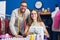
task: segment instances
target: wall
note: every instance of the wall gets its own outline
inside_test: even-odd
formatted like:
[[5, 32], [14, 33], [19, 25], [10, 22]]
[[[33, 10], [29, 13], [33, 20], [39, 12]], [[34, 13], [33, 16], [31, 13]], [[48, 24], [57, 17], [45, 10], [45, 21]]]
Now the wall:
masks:
[[[20, 2], [23, 0], [6, 0], [6, 14], [11, 15], [13, 9], [14, 10], [16, 7], [17, 9], [20, 5]], [[60, 0], [40, 0], [43, 4], [42, 8], [48, 8], [48, 6], [51, 10], [50, 9], [51, 12], [54, 11], [55, 5], [58, 4], [60, 8]], [[30, 10], [35, 9], [35, 6], [34, 5], [37, 0], [26, 0], [27, 4], [28, 2], [28, 7]], [[53, 39], [51, 40], [58, 40], [56, 39], [57, 35], [55, 34], [60, 34], [60, 33], [53, 32], [52, 35]], [[11, 16], [7, 16], [5, 17], [9, 17]], [[2, 0], [0, 0], [0, 1], [4, 1]], [[40, 8], [40, 10], [41, 10], [41, 9]], [[53, 36], [53, 34], [54, 34], [54, 35]]]
[[[17, 9], [20, 5], [20, 2], [23, 0], [7, 0], [6, 7], [7, 11], [6, 9], [6, 14], [9, 14], [10, 15], [13, 9], [14, 10], [16, 7]], [[55, 5], [58, 4], [59, 6], [60, 7], [59, 3], [60, 5], [60, 1], [58, 0], [40, 0], [43, 4], [42, 8], [45, 7], [43, 8], [48, 8], [48, 6], [51, 10], [50, 9], [51, 12], [54, 11]], [[34, 7], [36, 1], [38, 0], [26, 0], [27, 4], [28, 2], [28, 7], [30, 10], [35, 9], [35, 5]]]

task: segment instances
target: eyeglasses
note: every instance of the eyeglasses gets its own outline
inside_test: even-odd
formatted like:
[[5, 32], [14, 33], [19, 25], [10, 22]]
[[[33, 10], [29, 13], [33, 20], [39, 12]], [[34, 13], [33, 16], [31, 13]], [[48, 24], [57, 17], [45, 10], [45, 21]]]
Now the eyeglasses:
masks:
[[25, 5], [20, 5], [23, 7], [28, 7]]

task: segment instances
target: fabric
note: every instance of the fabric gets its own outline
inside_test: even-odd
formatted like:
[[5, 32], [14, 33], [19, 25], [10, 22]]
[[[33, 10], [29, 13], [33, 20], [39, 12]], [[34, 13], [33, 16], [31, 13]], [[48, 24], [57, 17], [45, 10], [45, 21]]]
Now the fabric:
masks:
[[43, 27], [38, 24], [37, 22], [33, 22], [30, 27], [29, 30], [29, 32], [33, 32], [33, 34], [36, 30], [37, 33], [41, 32], [37, 29], [42, 29], [43, 32]]
[[55, 11], [54, 10], [51, 14], [52, 20], [54, 18], [57, 12], [58, 10], [59, 12], [59, 7], [57, 7], [56, 6]]
[[54, 18], [53, 24], [54, 28], [55, 29], [59, 29], [60, 25], [60, 9], [56, 14]]
[[33, 22], [31, 26], [30, 27], [29, 32], [33, 34], [37, 34], [37, 35], [41, 36], [42, 40], [44, 37], [44, 30], [42, 26], [40, 26], [38, 22]]

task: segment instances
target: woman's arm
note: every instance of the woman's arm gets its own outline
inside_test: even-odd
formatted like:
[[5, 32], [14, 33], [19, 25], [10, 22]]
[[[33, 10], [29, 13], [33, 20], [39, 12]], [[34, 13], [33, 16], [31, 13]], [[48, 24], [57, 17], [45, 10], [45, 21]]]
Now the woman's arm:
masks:
[[49, 39], [49, 34], [44, 23], [42, 21], [41, 23], [44, 29], [44, 33]]
[[23, 34], [24, 35], [28, 35], [28, 31], [29, 29], [28, 25], [27, 25]]

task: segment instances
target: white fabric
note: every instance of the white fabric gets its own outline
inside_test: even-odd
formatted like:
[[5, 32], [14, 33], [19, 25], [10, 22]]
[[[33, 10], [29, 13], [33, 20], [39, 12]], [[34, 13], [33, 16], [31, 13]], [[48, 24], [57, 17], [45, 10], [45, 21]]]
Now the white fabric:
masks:
[[43, 27], [38, 24], [37, 22], [33, 22], [31, 26], [30, 27], [29, 32], [34, 34], [35, 33], [36, 33], [41, 36], [42, 40], [44, 39], [44, 31]]
[[59, 7], [57, 7], [56, 6], [55, 11], [54, 10], [51, 14], [52, 20], [54, 18], [57, 12], [58, 10], [59, 12]]

